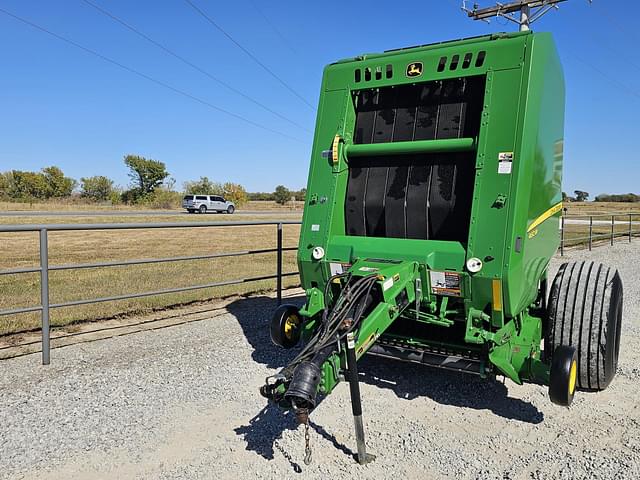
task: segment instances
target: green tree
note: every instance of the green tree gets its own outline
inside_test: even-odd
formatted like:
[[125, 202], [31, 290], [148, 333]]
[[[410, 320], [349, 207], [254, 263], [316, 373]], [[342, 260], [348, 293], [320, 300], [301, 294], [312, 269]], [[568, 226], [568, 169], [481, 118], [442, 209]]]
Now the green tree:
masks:
[[77, 185], [77, 181], [69, 177], [65, 177], [63, 172], [59, 167], [53, 166], [42, 168], [42, 174], [47, 186], [45, 194], [45, 198], [58, 198], [70, 196], [73, 190]]
[[46, 199], [49, 191], [44, 175], [40, 173], [26, 171], [12, 170], [10, 174], [10, 183], [8, 191], [10, 197], [14, 199], [26, 200], [41, 199]]
[[160, 186], [169, 175], [166, 169], [166, 165], [162, 162], [135, 155], [126, 155], [124, 158], [124, 163], [130, 170], [129, 176], [134, 184], [134, 190], [138, 193], [137, 197], [143, 197], [153, 192], [156, 188]]
[[91, 177], [81, 178], [81, 196], [96, 201], [104, 201], [108, 200], [112, 197], [114, 181], [105, 176], [93, 176]]
[[0, 172], [0, 198], [9, 198], [9, 191], [11, 183], [11, 176], [10, 172]]
[[139, 190], [136, 188], [131, 189], [123, 190], [120, 195], [120, 199], [122, 203], [129, 204], [133, 204], [139, 201], [144, 199], [144, 197], [141, 197]]
[[208, 177], [204, 176], [205, 177], [200, 177], [200, 179], [196, 181], [191, 181], [185, 182], [183, 186], [186, 193], [190, 194], [217, 195], [224, 195], [224, 190], [223, 185], [217, 182], [211, 181]]
[[74, 179], [65, 176], [61, 169], [54, 166], [43, 168], [41, 172], [34, 172], [15, 170], [2, 174], [3, 179], [2, 182], [4, 195], [14, 199], [25, 200], [58, 198], [70, 196], [77, 183]]
[[278, 185], [275, 189], [274, 194], [275, 201], [279, 204], [284, 205], [288, 201], [289, 201], [291, 197], [291, 193], [286, 187], [282, 185]]
[[576, 190], [574, 192], [576, 200], [576, 201], [581, 202], [587, 201], [589, 196], [589, 193], [584, 191]]
[[223, 185], [223, 195], [225, 199], [231, 201], [238, 207], [246, 203], [248, 198], [247, 193], [245, 189], [242, 185], [230, 182], [228, 182]]
[[253, 192], [247, 194], [248, 196], [248, 200], [257, 201], [273, 201], [275, 200], [273, 191], [272, 193], [264, 192]]
[[631, 203], [640, 202], [640, 196], [632, 193], [628, 193], [626, 194], [601, 194], [595, 197], [595, 202], [629, 202]]
[[141, 201], [150, 208], [161, 209], [179, 208], [182, 198], [182, 194], [181, 194], [163, 186], [158, 188], [152, 193], [144, 197], [145, 198]]

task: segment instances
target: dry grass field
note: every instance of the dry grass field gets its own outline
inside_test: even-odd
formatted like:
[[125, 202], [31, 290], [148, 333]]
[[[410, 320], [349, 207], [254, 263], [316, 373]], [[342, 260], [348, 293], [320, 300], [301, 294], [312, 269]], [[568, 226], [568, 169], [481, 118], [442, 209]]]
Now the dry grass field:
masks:
[[567, 202], [563, 205], [567, 208], [567, 216], [584, 215], [605, 215], [613, 213], [635, 213], [640, 214], [640, 203], [620, 202]]
[[[132, 230], [49, 232], [49, 260], [51, 266], [55, 265], [212, 254], [276, 248], [276, 225], [265, 226]], [[59, 303], [77, 300], [211, 283], [220, 281], [275, 274], [276, 268], [276, 253], [267, 253], [241, 257], [230, 257], [158, 264], [96, 268], [50, 272], [50, 303]], [[52, 310], [51, 319], [52, 326], [60, 326], [121, 315], [130, 315], [168, 306], [231, 295], [274, 289], [275, 279], [158, 296], [62, 308]], [[0, 233], [0, 269], [37, 266], [39, 257], [37, 232]], [[0, 310], [39, 304], [39, 273], [0, 276]], [[125, 217], [97, 216], [93, 218], [71, 216], [62, 218], [34, 217], [0, 217], [0, 223], [8, 224], [49, 223], [176, 222], [176, 217], [151, 216], [147, 217]], [[40, 323], [39, 313], [28, 313], [17, 315], [0, 317], [0, 335], [36, 329]], [[299, 225], [285, 225], [283, 231], [283, 243], [285, 247], [297, 246]], [[190, 221], [233, 221], [235, 217], [226, 215], [193, 215], [185, 218]], [[283, 255], [283, 272], [296, 271], [295, 251], [288, 251]], [[297, 285], [298, 279], [294, 276], [284, 278], [284, 285]], [[277, 214], [252, 218], [263, 221], [277, 220]]]
[[591, 215], [594, 223], [592, 229], [593, 245], [610, 242], [611, 232], [611, 219], [614, 214], [613, 234], [616, 242], [625, 237], [628, 239], [629, 231], [629, 221], [631, 220], [632, 236], [640, 236], [640, 203], [608, 202], [573, 202], [565, 204], [566, 210], [565, 236], [565, 246], [588, 245], [589, 227], [589, 217]]
[[0, 201], [0, 211], [55, 211], [111, 211], [115, 210], [120, 211], [125, 211], [140, 210], [141, 207], [126, 205], [112, 205], [109, 203], [93, 203], [81, 201], [67, 201], [59, 200], [41, 201], [31, 203], [25, 202], [16, 202]]
[[[122, 231], [49, 232], [50, 265], [212, 254], [271, 248], [276, 246], [276, 226], [238, 227]], [[180, 287], [275, 273], [276, 253], [268, 253], [242, 257], [232, 257], [192, 261], [50, 272], [50, 296], [53, 303]], [[275, 280], [268, 280], [206, 289], [189, 292], [54, 309], [51, 317], [53, 326], [71, 328], [80, 322], [137, 314], [174, 305], [233, 295], [274, 289]], [[243, 208], [248, 211], [265, 211], [257, 216], [244, 215], [240, 218], [227, 215], [173, 215], [125, 216], [130, 207], [124, 207], [113, 215], [43, 216], [0, 216], [0, 224], [61, 223], [131, 223], [193, 221], [278, 220], [290, 207], [273, 208], [274, 202], [251, 202]], [[39, 257], [37, 233], [0, 233], [0, 269], [37, 266]], [[39, 304], [39, 273], [0, 276], [0, 310]], [[640, 221], [640, 204], [592, 203], [567, 203], [567, 216], [607, 214], [614, 212], [633, 213], [633, 221]], [[0, 317], [0, 335], [38, 329], [40, 322], [39, 313]], [[587, 223], [568, 224], [565, 229], [565, 245], [570, 247], [584, 242], [589, 227]], [[297, 246], [299, 225], [284, 226], [284, 246]], [[593, 244], [608, 242], [611, 228], [608, 224], [595, 224], [592, 232], [599, 236]], [[284, 253], [284, 272], [296, 271], [295, 251]], [[613, 228], [616, 235], [628, 234], [628, 224], [616, 223]], [[0, 210], [18, 210], [16, 206], [29, 204], [2, 203]], [[33, 204], [32, 210], [54, 210], [51, 204]], [[81, 207], [75, 204], [65, 210], [97, 210], [95, 205]], [[285, 277], [284, 284], [288, 286], [298, 284], [297, 276]], [[632, 227], [640, 236], [640, 224]], [[619, 222], [629, 217], [618, 217]]]

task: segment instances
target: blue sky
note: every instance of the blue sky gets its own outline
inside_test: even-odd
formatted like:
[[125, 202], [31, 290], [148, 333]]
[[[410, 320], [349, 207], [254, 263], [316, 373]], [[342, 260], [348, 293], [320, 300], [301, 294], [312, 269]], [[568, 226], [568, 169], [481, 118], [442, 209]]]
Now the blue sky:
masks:
[[[0, 0], [0, 7], [200, 99], [283, 134], [263, 130], [122, 69], [0, 13], [0, 111], [0, 169], [38, 170], [47, 165], [58, 165], [71, 177], [107, 175], [123, 186], [129, 182], [121, 157], [131, 152], [163, 161], [178, 184], [204, 175], [219, 181], [238, 181], [251, 191], [271, 191], [280, 182], [294, 189], [305, 186], [316, 112], [251, 60], [240, 49], [181, 0], [91, 0], [171, 50], [300, 126], [279, 118], [173, 58], [80, 0]], [[564, 191], [583, 189], [593, 194], [640, 192], [640, 174], [636, 142], [640, 133], [637, 111], [640, 107], [640, 32], [633, 14], [631, 1], [570, 0], [535, 24], [534, 30], [554, 32], [564, 66], [567, 86]], [[322, 67], [337, 59], [394, 48], [501, 31], [512, 31], [515, 26], [502, 19], [487, 24], [466, 19], [457, 0], [315, 2], [247, 0], [223, 2], [192, 0], [311, 105], [317, 105]]]

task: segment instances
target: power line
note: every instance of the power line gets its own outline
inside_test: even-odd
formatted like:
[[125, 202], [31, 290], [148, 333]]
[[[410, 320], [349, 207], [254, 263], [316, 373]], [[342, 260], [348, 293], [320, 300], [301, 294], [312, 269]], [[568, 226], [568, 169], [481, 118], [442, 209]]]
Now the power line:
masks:
[[[466, 0], [462, 0], [462, 9], [468, 16], [474, 20], [479, 20], [488, 21], [487, 19], [491, 17], [503, 17], [519, 25], [521, 30], [529, 30], [530, 24], [537, 20], [553, 8], [558, 8], [557, 4], [567, 0], [520, 0], [505, 4], [498, 3], [493, 7], [479, 9], [475, 4], [471, 10], [466, 7]], [[628, 94], [636, 98], [640, 98], [640, 93], [609, 75], [607, 72], [599, 68], [577, 55], [573, 54], [570, 58], [572, 58], [587, 66], [602, 76], [612, 84], [622, 89]], [[520, 12], [520, 18], [513, 17], [515, 12]], [[639, 69], [638, 65], [632, 62], [627, 63]], [[532, 8], [538, 9], [532, 16], [531, 12]], [[602, 46], [606, 48], [612, 49], [602, 42]]]
[[249, 2], [264, 20], [267, 23], [280, 39], [284, 45], [288, 47], [294, 54], [297, 53], [295, 48], [291, 44], [291, 43], [281, 32], [276, 26], [258, 6], [255, 1], [251, 0]]
[[[590, 29], [588, 34], [591, 40], [597, 40], [595, 43], [599, 46], [608, 50], [615, 55], [620, 55], [625, 56], [620, 52], [611, 47], [607, 39], [596, 33], [598, 29]], [[620, 23], [614, 18], [609, 15], [606, 10], [601, 13], [613, 28], [625, 29], [624, 25]], [[625, 57], [624, 61], [629, 65], [639, 70], [640, 70], [640, 65], [633, 60]], [[626, 89], [629, 90], [635, 94], [632, 89], [628, 88]], [[584, 63], [588, 64], [585, 60], [580, 60]], [[633, 34], [629, 31], [626, 32], [633, 36]]]
[[632, 41], [637, 42], [638, 37], [638, 33], [630, 30], [621, 22], [619, 20], [608, 13], [606, 9], [598, 13], [603, 16], [613, 28], [618, 30], [623, 31], [630, 37]]
[[[608, 44], [606, 39], [601, 36], [596, 34], [595, 35], [593, 31], [589, 31], [589, 35], [593, 36], [593, 38], [599, 41], [597, 45], [611, 52], [615, 55], [624, 56], [621, 52], [617, 51]], [[639, 70], [640, 72], [640, 65], [629, 58], [625, 58], [624, 61], [629, 65]]]
[[201, 9], [190, 0], [183, 0], [195, 11], [229, 39], [233, 43], [239, 48], [256, 63], [264, 69], [268, 73], [305, 104], [312, 109], [316, 109], [301, 95], [279, 76], [261, 61], [252, 53], [237, 41], [216, 22]]
[[603, 70], [588, 62], [582, 58], [574, 54], [571, 57], [589, 67], [598, 73], [603, 77], [608, 80], [611, 84], [623, 89], [628, 94], [640, 100], [640, 93], [634, 90], [630, 87], [609, 75]]
[[262, 103], [225, 82], [197, 65], [186, 59], [137, 29], [130, 24], [98, 5], [89, 0], [81, 0], [86, 4], [90, 6], [99, 12], [115, 21], [173, 57], [177, 59], [233, 92], [267, 111], [283, 120], [308, 132], [310, 131], [298, 123], [283, 115], [275, 111]]
[[123, 64], [65, 37], [51, 31], [41, 26], [1, 8], [0, 12], [21, 22], [75, 47], [85, 52], [95, 56], [109, 63], [165, 88], [173, 92], [202, 104], [210, 108], [261, 129], [299, 142], [303, 142], [301, 140], [263, 125], [237, 114], [217, 106], [207, 101], [189, 93], [172, 86], [164, 82]]

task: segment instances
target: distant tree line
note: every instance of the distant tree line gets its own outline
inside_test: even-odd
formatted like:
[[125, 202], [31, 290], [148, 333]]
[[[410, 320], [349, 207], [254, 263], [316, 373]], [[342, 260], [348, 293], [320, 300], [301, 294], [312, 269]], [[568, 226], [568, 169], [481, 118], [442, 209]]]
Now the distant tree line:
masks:
[[237, 206], [244, 204], [248, 199], [248, 194], [242, 185], [230, 182], [221, 183], [221, 182], [212, 181], [207, 177], [205, 176], [196, 181], [189, 181], [184, 183], [184, 192], [188, 194], [199, 194], [218, 195], [222, 196], [226, 199], [232, 201]]
[[565, 202], [583, 202], [588, 200], [589, 194], [588, 192], [583, 191], [579, 190], [575, 190], [574, 192], [574, 196], [569, 196], [566, 192], [562, 192], [562, 201]]
[[280, 204], [284, 204], [293, 198], [297, 201], [304, 201], [306, 198], [306, 188], [302, 188], [301, 190], [290, 190], [286, 187], [282, 185], [278, 185], [274, 191], [275, 192], [262, 192], [248, 193], [249, 200], [256, 201], [274, 201]]
[[183, 193], [190, 194], [199, 194], [220, 195], [240, 206], [250, 200], [274, 201], [283, 205], [293, 198], [297, 201], [305, 201], [306, 189], [291, 190], [283, 185], [278, 185], [272, 193], [262, 192], [248, 193], [242, 185], [231, 182], [217, 182], [205, 176], [193, 181], [188, 181], [183, 184], [183, 192], [176, 191], [175, 183], [163, 162], [136, 155], [126, 155], [122, 160], [129, 171], [128, 175], [131, 181], [128, 187], [124, 188], [117, 186], [112, 179], [101, 175], [83, 177], [78, 181], [65, 175], [59, 167], [54, 166], [46, 167], [38, 172], [15, 170], [0, 173], [0, 200], [27, 202], [44, 201], [52, 199], [79, 198], [85, 201], [101, 203], [145, 205], [158, 208], [170, 208], [179, 205]]
[[[13, 201], [26, 202], [44, 201], [54, 199], [79, 198], [92, 202], [102, 202], [144, 205], [160, 208], [169, 208], [179, 205], [183, 193], [175, 190], [175, 183], [163, 162], [136, 155], [126, 155], [123, 160], [125, 165], [129, 170], [130, 185], [126, 188], [117, 187], [113, 180], [105, 176], [82, 177], [79, 181], [66, 176], [60, 168], [55, 166], [47, 167], [38, 172], [15, 170], [0, 172], [0, 199]], [[199, 190], [200, 186], [204, 185], [207, 193], [220, 194], [235, 202], [239, 206], [247, 201], [247, 194], [243, 186], [229, 182], [223, 183], [212, 182], [205, 176], [198, 181], [184, 183], [185, 191]]]
[[[596, 202], [640, 202], [640, 195], [630, 193], [625, 194], [601, 194], [596, 196], [594, 200]], [[562, 199], [566, 202], [581, 202], [588, 201], [590, 193], [580, 190], [574, 191], [574, 196], [568, 196], [566, 192], [562, 192]]]
[[44, 200], [52, 198], [60, 198], [70, 196], [77, 185], [76, 180], [65, 176], [61, 169], [53, 166], [43, 168], [40, 172], [35, 172], [15, 170], [0, 173], [0, 196], [13, 199], [31, 199]]
[[595, 199], [596, 202], [640, 202], [640, 195], [635, 194], [631, 193], [625, 194], [601, 194], [596, 196]]

